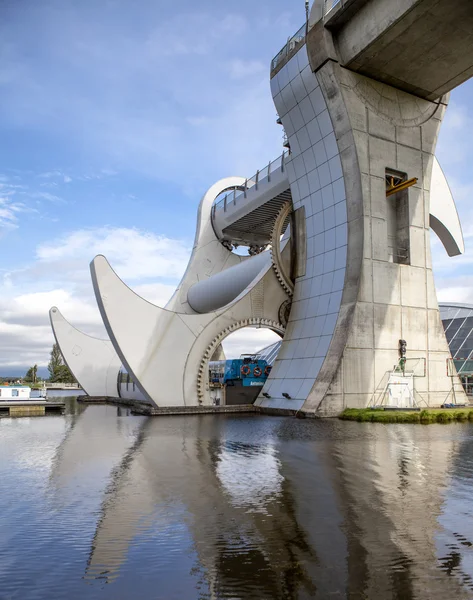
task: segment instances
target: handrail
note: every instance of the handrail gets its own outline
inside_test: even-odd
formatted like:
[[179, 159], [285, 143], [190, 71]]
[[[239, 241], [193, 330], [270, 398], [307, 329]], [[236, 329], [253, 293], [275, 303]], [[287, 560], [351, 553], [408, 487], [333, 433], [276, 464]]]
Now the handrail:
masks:
[[[305, 38], [308, 24], [304, 23], [300, 29], [291, 37], [287, 41], [286, 43], [280, 51], [273, 59], [271, 63], [271, 71], [273, 71], [288, 55], [299, 44], [306, 39]], [[335, 7], [343, 1], [341, 0], [324, 0], [323, 16], [327, 15]]]
[[324, 13], [324, 15], [328, 14], [335, 6], [341, 2], [341, 0], [325, 0]]
[[[247, 197], [247, 192], [254, 187], [256, 189], [267, 181], [267, 182], [271, 182], [271, 174], [280, 168], [283, 173], [285, 169], [285, 160], [288, 155], [288, 152], [284, 152], [278, 159], [269, 162], [267, 166], [262, 169], [257, 171], [255, 175], [246, 179], [242, 189], [237, 193], [236, 189], [233, 190], [233, 205], [236, 205], [238, 199], [242, 196], [245, 198]], [[217, 210], [227, 211], [228, 204], [227, 199], [227, 193], [224, 198], [223, 198], [213, 205], [212, 212], [213, 210], [212, 216], [214, 217]], [[265, 177], [262, 177], [263, 173], [267, 173]]]
[[271, 63], [271, 71], [273, 71], [284, 58], [300, 43], [305, 40], [306, 30], [307, 26], [305, 22], [304, 24], [293, 36], [289, 38], [284, 46], [281, 50], [273, 59]]

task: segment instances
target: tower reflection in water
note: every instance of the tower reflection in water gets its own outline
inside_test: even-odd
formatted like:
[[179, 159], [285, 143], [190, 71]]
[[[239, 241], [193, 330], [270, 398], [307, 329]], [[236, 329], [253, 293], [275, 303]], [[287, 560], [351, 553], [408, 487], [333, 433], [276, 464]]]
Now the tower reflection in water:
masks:
[[[170, 597], [170, 591], [182, 590], [182, 598], [193, 588], [204, 598], [352, 598], [469, 598], [471, 593], [467, 568], [468, 536], [457, 540], [454, 535], [459, 512], [449, 491], [459, 484], [449, 479], [453, 470], [462, 470], [460, 440], [466, 431], [460, 427], [454, 436], [441, 427], [380, 426], [368, 424], [246, 417], [203, 416], [156, 419], [118, 419], [123, 422], [139, 424], [136, 430], [114, 432], [130, 441], [105, 490], [85, 575], [87, 581], [99, 580], [117, 584], [117, 578], [132, 567], [150, 576], [159, 598]], [[78, 452], [94, 463], [100, 462], [100, 453], [115, 446], [111, 427], [100, 449], [87, 450], [87, 436], [80, 434], [80, 420], [88, 421], [91, 408], [81, 415], [57, 456], [52, 476], [58, 496], [68, 488], [69, 463]], [[471, 462], [468, 466], [468, 488], [471, 492]]]

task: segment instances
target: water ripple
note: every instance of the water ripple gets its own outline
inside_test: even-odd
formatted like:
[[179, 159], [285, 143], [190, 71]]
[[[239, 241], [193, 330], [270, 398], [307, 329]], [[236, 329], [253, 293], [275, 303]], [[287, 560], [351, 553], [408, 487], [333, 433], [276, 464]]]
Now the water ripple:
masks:
[[305, 420], [238, 415], [150, 419], [129, 416], [113, 407], [83, 406], [70, 401], [65, 417], [0, 420], [0, 472], [2, 487], [0, 522], [0, 599], [48, 600], [52, 598], [116, 600], [134, 598], [160, 600], [213, 599], [300, 599], [317, 598], [420, 599], [473, 598], [473, 526], [469, 510], [473, 489], [473, 425], [467, 424], [422, 427]]

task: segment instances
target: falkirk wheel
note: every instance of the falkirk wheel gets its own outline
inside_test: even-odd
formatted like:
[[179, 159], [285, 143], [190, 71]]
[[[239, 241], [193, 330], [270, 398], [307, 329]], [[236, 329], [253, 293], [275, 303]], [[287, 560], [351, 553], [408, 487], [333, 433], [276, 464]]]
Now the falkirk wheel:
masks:
[[[465, 246], [453, 197], [435, 155], [437, 137], [449, 97], [426, 98], [344, 67], [334, 29], [328, 30], [326, 21], [338, 7], [325, 14], [322, 3], [316, 2], [304, 27], [292, 37], [271, 63], [270, 84], [273, 100], [286, 136], [285, 152], [249, 177], [226, 177], [210, 187], [198, 205], [195, 241], [187, 269], [168, 305], [159, 308], [139, 296], [120, 279], [104, 256], [99, 255], [91, 262], [91, 276], [96, 299], [109, 339], [95, 339], [74, 328], [54, 306], [50, 311], [51, 325], [66, 363], [89, 396], [118, 397], [122, 365], [134, 386], [126, 395], [160, 407], [204, 406], [212, 403], [209, 391], [209, 361], [221, 357], [221, 344], [227, 335], [246, 326], [270, 328], [282, 338], [281, 349], [255, 403], [263, 409], [304, 413], [315, 416], [336, 416], [346, 407], [368, 407], [403, 361], [403, 377], [410, 364], [415, 395], [431, 407], [442, 404], [458, 381], [445, 367], [451, 357], [439, 314], [431, 263], [430, 230], [437, 234], [450, 257], [463, 253]], [[247, 257], [233, 252], [234, 246], [247, 246]], [[407, 346], [400, 357], [399, 340], [406, 340]]]

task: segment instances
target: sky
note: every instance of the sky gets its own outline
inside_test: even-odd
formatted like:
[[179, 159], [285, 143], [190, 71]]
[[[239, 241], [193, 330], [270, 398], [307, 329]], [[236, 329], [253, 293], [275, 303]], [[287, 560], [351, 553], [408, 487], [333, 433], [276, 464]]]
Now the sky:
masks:
[[[46, 366], [53, 341], [47, 310], [55, 304], [74, 325], [92, 335], [105, 336], [90, 282], [89, 263], [96, 254], [104, 254], [122, 279], [145, 298], [163, 307], [185, 270], [193, 241], [197, 208], [202, 195], [216, 180], [229, 175], [248, 176], [282, 153], [282, 131], [278, 125], [269, 87], [269, 64], [286, 40], [304, 21], [304, 0], [214, 1], [114, 0], [2, 0], [0, 8], [0, 200], [0, 374], [22, 374], [31, 364]], [[468, 82], [453, 92], [436, 152], [451, 186], [462, 219], [467, 250], [464, 257], [449, 259], [436, 237], [431, 238], [439, 301], [473, 302], [473, 278], [469, 271], [473, 260], [473, 206], [469, 200], [473, 182], [470, 158], [473, 152], [472, 122], [473, 83]], [[266, 345], [274, 339], [270, 332], [245, 331], [234, 334], [225, 347], [231, 356]]]

